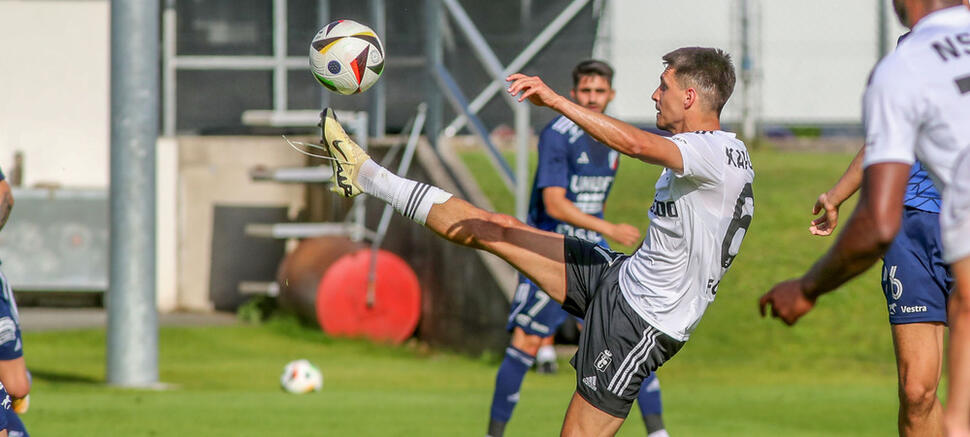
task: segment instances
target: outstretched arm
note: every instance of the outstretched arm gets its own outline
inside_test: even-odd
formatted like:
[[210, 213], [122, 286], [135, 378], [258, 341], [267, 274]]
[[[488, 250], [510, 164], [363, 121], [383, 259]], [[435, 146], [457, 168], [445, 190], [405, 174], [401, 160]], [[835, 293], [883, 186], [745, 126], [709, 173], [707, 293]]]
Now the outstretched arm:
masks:
[[585, 108], [556, 93], [537, 76], [526, 76], [518, 73], [509, 76], [506, 80], [512, 82], [507, 91], [514, 96], [520, 93], [519, 102], [526, 99], [538, 106], [547, 106], [572, 120], [591, 136], [609, 147], [622, 153], [649, 163], [669, 168], [679, 173], [683, 171], [683, 162], [681, 152], [672, 141], [659, 135], [650, 133], [601, 113]]
[[865, 170], [861, 198], [843, 233], [829, 251], [813, 265], [803, 277], [779, 283], [759, 300], [762, 317], [766, 312], [766, 308], [770, 303], [772, 315], [791, 325], [811, 309], [819, 296], [833, 290], [870, 267], [885, 251], [891, 243], [900, 227], [904, 189], [911, 165], [900, 163], [880, 163], [871, 166]]
[[566, 198], [566, 189], [562, 187], [555, 187], [551, 186], [542, 189], [543, 201], [547, 212], [551, 217], [578, 227], [592, 230], [609, 237], [626, 246], [634, 246], [639, 240], [640, 234], [638, 228], [625, 223], [612, 223], [603, 219], [584, 213]]
[[861, 185], [863, 177], [862, 161], [863, 161], [865, 147], [859, 151], [837, 183], [829, 190], [819, 196], [813, 210], [812, 214], [818, 214], [824, 210], [824, 214], [812, 220], [809, 230], [811, 234], [819, 236], [829, 236], [837, 226], [838, 222], [839, 209], [842, 203], [854, 194]]

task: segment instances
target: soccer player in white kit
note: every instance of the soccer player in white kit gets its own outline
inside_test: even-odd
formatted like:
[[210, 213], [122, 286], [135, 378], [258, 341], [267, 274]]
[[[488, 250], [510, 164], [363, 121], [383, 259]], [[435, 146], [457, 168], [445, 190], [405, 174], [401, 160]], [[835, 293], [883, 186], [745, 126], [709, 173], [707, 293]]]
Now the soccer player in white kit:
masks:
[[657, 126], [674, 134], [671, 138], [652, 134], [579, 105], [555, 93], [538, 78], [513, 73], [508, 92], [539, 106], [547, 106], [575, 122], [596, 140], [620, 152], [664, 168], [655, 188], [647, 237], [632, 257], [615, 253], [579, 239], [532, 228], [511, 217], [482, 210], [435, 187], [396, 176], [372, 161], [344, 132], [328, 109], [324, 122], [324, 141], [334, 159], [334, 190], [348, 197], [364, 192], [390, 203], [397, 211], [455, 243], [488, 251], [511, 263], [568, 311], [586, 320], [578, 351], [572, 362], [577, 371], [577, 386], [564, 419], [562, 435], [614, 435], [627, 415], [643, 379], [677, 352], [688, 338], [716, 294], [718, 284], [736, 256], [753, 214], [752, 184], [754, 172], [744, 144], [732, 134], [720, 130], [719, 113], [733, 91], [736, 77], [729, 56], [719, 49], [690, 47], [676, 50], [663, 57], [666, 68], [652, 97], [658, 110]]
[[[895, 9], [904, 25], [912, 26], [912, 33], [874, 69], [864, 98], [864, 118], [866, 138], [862, 192], [857, 208], [834, 246], [802, 277], [780, 283], [760, 299], [762, 314], [770, 304], [772, 314], [791, 325], [811, 309], [819, 296], [832, 290], [870, 267], [884, 252], [899, 230], [902, 213], [903, 195], [910, 168], [917, 156], [928, 169], [943, 197], [941, 221], [945, 261], [951, 265], [956, 281], [956, 292], [952, 294], [948, 309], [951, 334], [949, 398], [943, 421], [949, 435], [970, 436], [970, 325], [970, 236], [970, 147], [970, 13], [960, 0], [894, 0]], [[927, 434], [938, 434], [938, 430], [926, 429]]]

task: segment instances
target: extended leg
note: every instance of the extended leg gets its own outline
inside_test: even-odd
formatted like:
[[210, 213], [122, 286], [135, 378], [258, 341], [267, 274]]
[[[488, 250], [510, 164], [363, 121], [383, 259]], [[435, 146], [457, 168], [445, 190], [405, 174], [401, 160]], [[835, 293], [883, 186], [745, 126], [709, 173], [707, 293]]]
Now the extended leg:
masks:
[[480, 209], [461, 199], [453, 198], [448, 201], [432, 208], [428, 216], [427, 227], [450, 241], [466, 246], [488, 251], [500, 257], [531, 279], [552, 298], [561, 303], [565, 297], [565, 270], [562, 235], [538, 230], [527, 225], [508, 215], [493, 213]]
[[565, 270], [562, 235], [541, 231], [528, 226], [512, 217], [482, 210], [435, 187], [402, 178], [379, 166], [351, 140], [333, 116], [333, 111], [328, 108], [324, 121], [324, 139], [333, 159], [334, 177], [334, 191], [346, 197], [351, 197], [363, 192], [379, 198], [392, 205], [398, 212], [427, 227], [441, 236], [455, 243], [487, 251], [501, 257], [531, 279], [556, 301], [562, 302], [565, 296]]
[[618, 430], [623, 423], [623, 419], [613, 416], [598, 409], [592, 405], [576, 392], [574, 394], [567, 410], [561, 434], [562, 437], [583, 436], [613, 436]]

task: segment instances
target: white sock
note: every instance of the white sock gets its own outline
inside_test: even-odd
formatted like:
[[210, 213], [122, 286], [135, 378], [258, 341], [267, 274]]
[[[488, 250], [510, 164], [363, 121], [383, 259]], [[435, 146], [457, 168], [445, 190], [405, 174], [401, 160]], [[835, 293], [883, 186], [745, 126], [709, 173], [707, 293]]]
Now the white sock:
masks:
[[653, 432], [647, 435], [649, 436], [646, 437], [669, 437], [669, 435], [665, 429], [661, 430], [658, 430]]
[[382, 167], [372, 160], [368, 160], [360, 168], [357, 181], [363, 191], [388, 203], [398, 212], [424, 226], [432, 206], [443, 203], [452, 197], [452, 194], [446, 192], [437, 187], [400, 177]]
[[540, 347], [537, 353], [536, 360], [541, 363], [546, 362], [551, 362], [556, 361], [557, 357], [556, 352], [554, 346], [550, 345]]

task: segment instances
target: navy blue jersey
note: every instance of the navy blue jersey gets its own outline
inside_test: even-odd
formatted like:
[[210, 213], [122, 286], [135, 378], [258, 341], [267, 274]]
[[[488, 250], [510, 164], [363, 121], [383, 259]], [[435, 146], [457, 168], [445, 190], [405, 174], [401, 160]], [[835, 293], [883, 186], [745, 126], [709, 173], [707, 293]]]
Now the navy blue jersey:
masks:
[[907, 185], [904, 201], [904, 205], [924, 211], [935, 213], [939, 213], [941, 208], [941, 197], [929, 175], [920, 162], [917, 160], [912, 167]]
[[619, 153], [596, 141], [573, 122], [562, 115], [549, 123], [540, 134], [538, 149], [539, 157], [530, 200], [527, 223], [537, 228], [583, 239], [599, 244], [605, 244], [603, 237], [596, 232], [584, 229], [576, 229], [571, 225], [548, 216], [542, 197], [542, 189], [549, 187], [562, 187], [566, 189], [566, 197], [582, 212], [602, 219], [605, 201], [613, 184], [619, 161]]
[[12, 290], [5, 276], [0, 271], [0, 360], [11, 360], [19, 358], [23, 356], [23, 351], [21, 331], [19, 323], [19, 316], [17, 307]]

